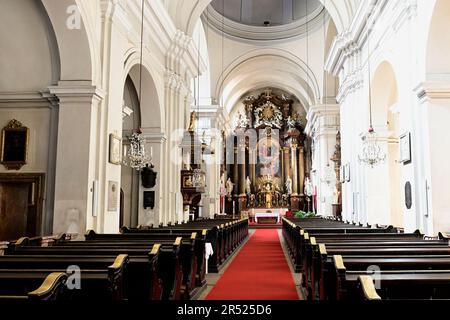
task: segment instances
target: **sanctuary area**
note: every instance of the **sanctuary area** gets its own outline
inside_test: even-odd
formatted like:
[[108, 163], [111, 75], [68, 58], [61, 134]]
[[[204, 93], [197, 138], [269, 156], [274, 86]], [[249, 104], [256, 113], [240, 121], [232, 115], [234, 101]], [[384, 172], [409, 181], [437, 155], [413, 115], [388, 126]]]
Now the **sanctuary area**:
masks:
[[[341, 301], [450, 299], [450, 165], [450, 24], [450, 0], [0, 0], [0, 302], [44, 300], [78, 302], [90, 301], [219, 300], [314, 300]], [[179, 312], [214, 312], [185, 305]]]

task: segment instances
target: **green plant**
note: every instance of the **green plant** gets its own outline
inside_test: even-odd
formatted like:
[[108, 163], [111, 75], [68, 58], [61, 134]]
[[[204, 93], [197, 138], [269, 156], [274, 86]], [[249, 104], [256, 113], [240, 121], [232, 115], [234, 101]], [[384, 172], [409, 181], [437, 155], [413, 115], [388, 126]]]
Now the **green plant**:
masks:
[[317, 215], [313, 212], [307, 212], [303, 211], [299, 210], [301, 211], [297, 211], [294, 215], [295, 218], [302, 219], [312, 218], [316, 216]]

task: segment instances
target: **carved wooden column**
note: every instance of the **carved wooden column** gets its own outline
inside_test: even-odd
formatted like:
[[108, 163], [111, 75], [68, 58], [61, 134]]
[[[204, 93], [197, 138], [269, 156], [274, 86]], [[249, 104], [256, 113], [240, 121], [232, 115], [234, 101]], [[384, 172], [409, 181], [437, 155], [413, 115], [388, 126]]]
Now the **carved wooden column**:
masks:
[[285, 147], [283, 149], [282, 147], [283, 157], [283, 164], [284, 162], [283, 169], [283, 174], [284, 178], [283, 183], [283, 187], [284, 189], [285, 185], [287, 179], [290, 175], [290, 169], [289, 171], [290, 163], [289, 147]]
[[241, 212], [246, 209], [246, 194], [245, 190], [246, 184], [246, 148], [245, 139], [244, 139], [238, 142], [238, 158], [239, 180], [239, 193], [238, 206], [236, 214], [240, 215]]
[[257, 151], [255, 150], [250, 150], [249, 148], [249, 166], [250, 170], [249, 175], [251, 183], [252, 181], [252, 186], [253, 188], [252, 192], [256, 193], [255, 190], [257, 183], [256, 178], [256, 171], [257, 155]]
[[234, 186], [233, 193], [234, 197], [237, 197], [239, 194], [239, 189], [240, 191], [239, 184], [239, 180], [238, 161], [238, 148], [236, 147], [234, 147], [234, 154], [233, 173], [233, 180]]
[[295, 210], [299, 210], [300, 205], [299, 201], [298, 186], [298, 170], [297, 165], [298, 167], [297, 154], [298, 146], [294, 144], [293, 144], [290, 149], [291, 156], [292, 178], [292, 192], [293, 192], [291, 196], [291, 209], [295, 211]]
[[304, 196], [304, 192], [305, 172], [305, 158], [304, 147], [300, 147], [299, 150], [298, 168], [299, 174], [299, 194], [300, 196]]

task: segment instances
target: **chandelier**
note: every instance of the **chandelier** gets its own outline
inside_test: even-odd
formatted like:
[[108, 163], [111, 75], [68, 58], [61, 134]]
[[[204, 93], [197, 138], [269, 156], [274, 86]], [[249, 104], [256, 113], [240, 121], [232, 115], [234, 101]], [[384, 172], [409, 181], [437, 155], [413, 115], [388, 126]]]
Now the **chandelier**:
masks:
[[373, 168], [377, 165], [383, 162], [386, 158], [386, 154], [383, 153], [381, 148], [378, 142], [378, 137], [375, 131], [371, 125], [368, 132], [364, 134], [362, 138], [363, 142], [361, 154], [359, 156], [359, 162]]
[[[372, 105], [371, 73], [370, 58], [370, 27], [367, 31], [368, 33], [367, 37], [368, 47], [368, 59], [367, 59], [369, 78], [369, 120], [370, 124], [368, 132], [363, 135], [362, 138], [363, 143], [361, 153], [358, 157], [359, 158], [359, 162], [363, 164], [372, 168], [382, 163], [386, 158], [386, 154], [383, 152], [381, 147], [378, 142], [378, 136], [373, 128]], [[368, 13], [366, 17], [366, 28], [368, 25], [368, 17], [370, 13]]]
[[138, 130], [132, 134], [130, 138], [130, 147], [127, 153], [127, 159], [123, 161], [125, 165], [130, 167], [139, 171], [148, 166], [153, 166], [151, 163], [151, 155], [150, 157], [146, 154], [145, 147], [145, 139], [142, 135], [141, 130]]
[[[126, 154], [126, 159], [123, 160], [123, 164], [139, 171], [146, 171], [142, 170], [149, 167], [153, 168], [153, 164], [151, 163], [152, 151], [150, 152], [150, 156], [147, 155], [145, 149], [145, 139], [142, 135], [142, 130], [139, 128], [132, 133], [131, 137], [128, 137], [130, 141], [130, 145], [129, 149]], [[139, 106], [141, 109], [142, 89], [142, 81], [143, 59], [143, 49], [144, 23], [145, 1], [146, 0], [142, 0], [141, 19], [140, 42], [140, 54], [139, 77]]]

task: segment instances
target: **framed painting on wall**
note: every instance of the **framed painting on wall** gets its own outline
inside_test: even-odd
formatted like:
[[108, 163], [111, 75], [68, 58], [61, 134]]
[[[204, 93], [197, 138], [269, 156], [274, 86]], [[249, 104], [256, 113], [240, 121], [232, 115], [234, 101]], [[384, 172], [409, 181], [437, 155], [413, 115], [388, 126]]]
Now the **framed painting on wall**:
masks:
[[1, 147], [0, 162], [9, 170], [18, 170], [22, 168], [22, 166], [26, 165], [28, 160], [29, 129], [21, 124], [23, 123], [13, 119], [2, 129], [1, 142]]
[[122, 161], [121, 153], [122, 147], [121, 148], [122, 140], [119, 136], [118, 136], [114, 134], [110, 134], [110, 138], [109, 141], [110, 145], [109, 152], [109, 161], [111, 164], [120, 165]]
[[405, 164], [409, 164], [411, 161], [411, 135], [409, 132], [400, 136], [399, 140], [400, 158], [399, 162]]

